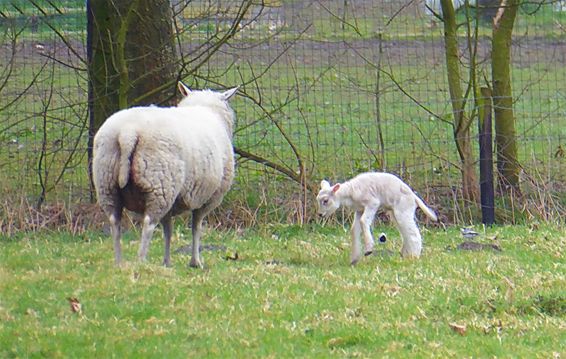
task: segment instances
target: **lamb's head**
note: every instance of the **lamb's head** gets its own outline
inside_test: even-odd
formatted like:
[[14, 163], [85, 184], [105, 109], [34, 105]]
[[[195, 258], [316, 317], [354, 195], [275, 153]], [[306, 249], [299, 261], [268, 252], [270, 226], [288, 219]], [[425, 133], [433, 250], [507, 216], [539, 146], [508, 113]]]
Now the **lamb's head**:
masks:
[[183, 99], [178, 103], [178, 107], [195, 106], [203, 106], [211, 108], [220, 113], [227, 123], [231, 134], [234, 126], [235, 116], [234, 112], [227, 102], [237, 91], [240, 87], [236, 87], [223, 92], [218, 92], [206, 89], [207, 90], [191, 90], [179, 80], [178, 85], [179, 92], [183, 95]]
[[340, 183], [331, 186], [329, 182], [323, 179], [320, 184], [321, 188], [317, 196], [318, 212], [321, 215], [326, 217], [334, 213], [340, 206], [340, 201], [336, 194], [336, 193], [340, 187]]

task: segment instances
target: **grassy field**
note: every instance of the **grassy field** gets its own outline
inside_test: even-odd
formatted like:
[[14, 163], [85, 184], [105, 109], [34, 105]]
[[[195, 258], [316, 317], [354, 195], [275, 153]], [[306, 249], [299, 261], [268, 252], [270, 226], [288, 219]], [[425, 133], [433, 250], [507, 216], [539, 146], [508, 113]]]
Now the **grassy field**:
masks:
[[[135, 263], [138, 233], [127, 232], [124, 245], [126, 264], [121, 268], [114, 267], [111, 240], [100, 231], [77, 236], [64, 233], [23, 233], [17, 238], [0, 238], [0, 357], [137, 357], [175, 358], [198, 357], [509, 357], [551, 358], [566, 354], [566, 293], [564, 249], [566, 244], [565, 226], [533, 225], [490, 228], [474, 240], [483, 244], [500, 246], [501, 250], [464, 251], [456, 248], [463, 240], [457, 228], [423, 230], [426, 251], [420, 260], [402, 260], [399, 256], [400, 241], [395, 229], [385, 227], [389, 240], [380, 246], [377, 254], [366, 258], [356, 267], [348, 266], [348, 233], [341, 227], [297, 226], [268, 226], [238, 233], [208, 230], [204, 240], [206, 269], [187, 269], [188, 255], [173, 253], [173, 268], [161, 267], [162, 241], [155, 239], [148, 264]], [[189, 244], [190, 235], [177, 227], [173, 249]]]

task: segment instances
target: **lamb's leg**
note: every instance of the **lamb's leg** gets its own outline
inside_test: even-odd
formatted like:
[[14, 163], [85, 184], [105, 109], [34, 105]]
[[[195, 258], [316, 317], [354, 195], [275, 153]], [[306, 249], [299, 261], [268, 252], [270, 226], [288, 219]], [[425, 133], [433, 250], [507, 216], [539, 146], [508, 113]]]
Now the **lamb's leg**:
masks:
[[120, 244], [121, 236], [121, 221], [122, 209], [118, 210], [115, 210], [114, 213], [109, 216], [111, 235], [113, 239], [114, 244], [115, 260], [115, 264], [119, 266], [120, 265], [122, 256], [121, 251], [121, 242]]
[[145, 261], [147, 256], [149, 246], [156, 224], [155, 222], [151, 220], [150, 216], [146, 215], [144, 218], [141, 239], [140, 248], [138, 253], [138, 257], [140, 261]]
[[366, 207], [364, 210], [362, 215], [360, 219], [361, 229], [362, 227], [365, 249], [365, 256], [370, 255], [373, 251], [374, 244], [374, 240], [373, 236], [371, 232], [371, 226], [374, 220], [378, 207]]
[[404, 211], [395, 211], [394, 213], [398, 228], [399, 231], [403, 239], [403, 243], [401, 253], [403, 257], [419, 257], [422, 249], [422, 239], [417, 225], [415, 219], [414, 210], [406, 210]]
[[170, 247], [172, 232], [172, 219], [170, 215], [166, 215], [161, 221], [163, 229], [164, 243], [164, 254], [163, 265], [170, 268]]
[[361, 249], [360, 236], [361, 230], [360, 219], [362, 216], [362, 212], [356, 210], [354, 217], [351, 230], [351, 265], [355, 265], [359, 261], [361, 257]]
[[189, 266], [193, 268], [203, 268], [203, 264], [200, 258], [200, 240], [202, 229], [202, 223], [205, 213], [202, 209], [198, 209], [192, 211], [192, 255], [191, 260]]

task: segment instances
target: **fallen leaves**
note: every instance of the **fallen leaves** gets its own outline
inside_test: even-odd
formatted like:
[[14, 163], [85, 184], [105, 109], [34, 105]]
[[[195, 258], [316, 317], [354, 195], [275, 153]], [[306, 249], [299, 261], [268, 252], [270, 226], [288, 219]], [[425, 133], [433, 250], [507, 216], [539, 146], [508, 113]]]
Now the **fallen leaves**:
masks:
[[74, 297], [68, 297], [67, 299], [69, 302], [71, 311], [74, 313], [81, 313], [82, 309], [81, 310], [81, 305], [78, 299]]
[[449, 327], [455, 332], [462, 336], [465, 336], [466, 334], [467, 326], [464, 324], [453, 323], [449, 323]]
[[402, 289], [400, 286], [394, 285], [385, 284], [382, 286], [387, 296], [391, 298], [396, 296], [400, 293]]

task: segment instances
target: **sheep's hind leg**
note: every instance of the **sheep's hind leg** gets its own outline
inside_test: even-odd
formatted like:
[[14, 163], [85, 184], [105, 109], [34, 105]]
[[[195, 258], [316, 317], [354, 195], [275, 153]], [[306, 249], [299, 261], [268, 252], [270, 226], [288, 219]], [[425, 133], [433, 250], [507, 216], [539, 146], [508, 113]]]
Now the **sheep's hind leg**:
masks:
[[403, 243], [401, 251], [402, 256], [410, 258], [411, 257], [417, 258], [420, 256], [422, 248], [422, 239], [417, 225], [415, 221], [414, 210], [410, 211], [394, 211], [395, 218], [400, 233], [403, 239]]
[[193, 268], [203, 268], [203, 264], [200, 258], [200, 241], [202, 230], [202, 222], [204, 217], [207, 213], [202, 209], [192, 210], [192, 255], [191, 260], [189, 266]]
[[146, 215], [144, 218], [141, 239], [140, 248], [138, 253], [138, 257], [140, 261], [145, 261], [147, 256], [149, 245], [154, 231], [157, 224], [151, 220], [150, 216]]
[[161, 221], [162, 227], [163, 225], [164, 247], [164, 254], [163, 265], [167, 267], [170, 267], [170, 247], [172, 232], [172, 219], [170, 215], [166, 215]]
[[115, 264], [119, 266], [120, 265], [122, 256], [121, 251], [121, 223], [122, 209], [116, 209], [113, 214], [109, 216], [111, 235], [113, 239], [114, 245], [115, 260]]

